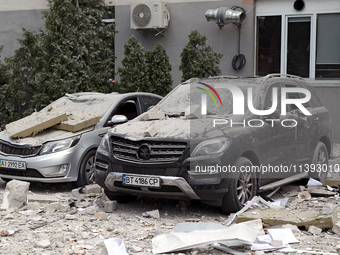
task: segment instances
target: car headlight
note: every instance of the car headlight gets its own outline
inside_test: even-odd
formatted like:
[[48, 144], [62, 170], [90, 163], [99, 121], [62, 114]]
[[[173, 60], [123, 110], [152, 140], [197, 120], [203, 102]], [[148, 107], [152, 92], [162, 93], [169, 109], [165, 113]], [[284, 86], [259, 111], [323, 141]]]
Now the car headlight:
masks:
[[62, 140], [54, 141], [45, 143], [42, 147], [40, 154], [40, 155], [44, 155], [57, 152], [70, 148], [74, 146], [79, 142], [80, 138], [80, 136], [76, 136], [78, 137], [74, 137]]
[[216, 154], [223, 152], [224, 150], [228, 148], [231, 143], [231, 140], [228, 138], [215, 138], [217, 139], [213, 139], [205, 141], [204, 141], [197, 145], [195, 149], [193, 151], [191, 157], [205, 156], [209, 155]]
[[107, 132], [102, 139], [100, 144], [99, 147], [101, 149], [105, 151], [109, 151], [109, 136]]

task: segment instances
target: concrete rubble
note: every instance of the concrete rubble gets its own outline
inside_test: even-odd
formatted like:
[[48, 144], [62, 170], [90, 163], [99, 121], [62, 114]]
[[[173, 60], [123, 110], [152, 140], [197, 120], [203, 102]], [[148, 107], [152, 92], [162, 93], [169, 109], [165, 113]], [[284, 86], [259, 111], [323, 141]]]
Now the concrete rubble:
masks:
[[7, 133], [10, 137], [21, 138], [31, 136], [33, 136], [42, 131], [55, 125], [67, 120], [67, 116], [66, 113], [54, 112], [42, 111], [38, 113], [33, 113], [33, 114], [24, 118], [8, 124], [6, 126]]
[[18, 208], [22, 207], [27, 201], [27, 193], [29, 189], [30, 183], [22, 181], [15, 180], [11, 180], [13, 181], [8, 182], [6, 186], [5, 193], [4, 193], [2, 202], [1, 209]]
[[[106, 254], [107, 249], [113, 249], [111, 245], [124, 244], [126, 254], [147, 255], [153, 254], [152, 240], [157, 236], [164, 238], [169, 237], [167, 234], [184, 230], [191, 231], [207, 228], [199, 231], [211, 231], [211, 241], [218, 228], [221, 233], [231, 234], [226, 243], [221, 239], [221, 244], [199, 244], [184, 250], [171, 252], [168, 254], [181, 255], [254, 254], [285, 254], [280, 248], [306, 252], [303, 254], [338, 254], [340, 250], [340, 220], [334, 222], [334, 226], [326, 228], [314, 223], [308, 227], [299, 225], [295, 222], [284, 224], [286, 216], [282, 216], [281, 221], [273, 222], [271, 227], [265, 223], [266, 219], [259, 220], [252, 224], [250, 220], [243, 223], [259, 230], [256, 235], [267, 241], [266, 247], [272, 247], [268, 250], [251, 250], [251, 246], [247, 245], [242, 247], [235, 246], [249, 231], [240, 231], [237, 241], [233, 239], [236, 232], [222, 231], [226, 227], [231, 217], [225, 215], [218, 209], [193, 202], [187, 204], [184, 211], [177, 201], [145, 198], [141, 198], [134, 202], [126, 204], [121, 204], [116, 201], [110, 201], [96, 185], [89, 185], [81, 189], [75, 189], [63, 184], [55, 184], [41, 186], [32, 183], [27, 191], [28, 203], [19, 207], [0, 210], [0, 254], [45, 254], [49, 255], [64, 254]], [[248, 209], [242, 214], [236, 217], [238, 221], [242, 219], [242, 215], [248, 212], [267, 211], [276, 210], [275, 213], [293, 211], [313, 211], [319, 214], [337, 214], [336, 206], [340, 201], [339, 195], [318, 197], [296, 202], [300, 190], [298, 185], [292, 186], [286, 185], [271, 197], [275, 200], [290, 197], [284, 208], [268, 208], [265, 204], [259, 203]], [[0, 198], [5, 192], [6, 183], [0, 182]], [[192, 235], [181, 235], [182, 239]], [[239, 224], [232, 223], [228, 228]], [[91, 194], [96, 194], [96, 196], [87, 196]]]
[[[72, 101], [76, 102], [78, 100], [77, 96], [67, 95], [60, 101], [56, 101], [54, 104], [47, 107], [26, 117], [6, 125], [7, 136], [14, 138], [21, 138], [32, 137], [50, 128], [62, 130], [69, 132], [78, 132], [98, 123], [104, 112], [103, 111], [108, 108], [111, 104], [109, 100], [104, 100], [99, 104], [93, 105], [91, 112], [87, 112], [83, 110], [84, 104], [70, 103]], [[82, 96], [79, 102], [84, 102], [81, 100], [87, 100], [91, 103], [91, 96]], [[68, 98], [68, 102], [66, 98]]]

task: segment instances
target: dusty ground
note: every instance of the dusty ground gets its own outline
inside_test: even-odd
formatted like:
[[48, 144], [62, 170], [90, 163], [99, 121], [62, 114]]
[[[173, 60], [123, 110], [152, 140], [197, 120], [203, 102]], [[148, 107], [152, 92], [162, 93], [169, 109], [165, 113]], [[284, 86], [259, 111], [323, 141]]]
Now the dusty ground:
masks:
[[[100, 197], [87, 196], [80, 194], [83, 199], [77, 206], [78, 211], [72, 215], [67, 213], [65, 218], [57, 220], [57, 218], [66, 214], [58, 211], [52, 212], [43, 211], [34, 215], [22, 215], [28, 207], [12, 210], [0, 210], [0, 231], [16, 231], [13, 235], [0, 237], [0, 254], [100, 254], [104, 246], [103, 240], [114, 237], [121, 238], [124, 242], [129, 254], [152, 254], [152, 239], [156, 234], [168, 232], [178, 223], [188, 221], [212, 222], [225, 224], [229, 216], [224, 214], [217, 208], [206, 206], [196, 201], [191, 202], [186, 208], [183, 203], [176, 201], [159, 199], [141, 198], [134, 202], [126, 204], [118, 204], [118, 209], [112, 213], [107, 213], [108, 219], [98, 220], [93, 214], [89, 214], [86, 208], [96, 205], [97, 212], [103, 212], [102, 202], [108, 199], [104, 196]], [[290, 245], [295, 249], [311, 251], [303, 254], [312, 254], [312, 252], [340, 254], [340, 237], [328, 229], [324, 229], [320, 235], [311, 234], [306, 229], [300, 229], [302, 233], [294, 234], [300, 243]], [[307, 184], [301, 181], [282, 187], [273, 195], [272, 199], [289, 198], [286, 207], [291, 209], [318, 210], [323, 207], [331, 205], [334, 209], [340, 205], [339, 195], [327, 197], [316, 197], [309, 201], [296, 202], [299, 186]], [[71, 191], [76, 188], [73, 184], [52, 184], [30, 183], [29, 199], [41, 195], [39, 202], [41, 209], [47, 208], [49, 203], [58, 200], [64, 205], [74, 206]], [[174, 254], [190, 255], [199, 254], [228, 254], [206, 246]], [[158, 209], [160, 213], [160, 218], [143, 218], [142, 213]], [[336, 145], [331, 159], [339, 160], [340, 156], [340, 145]], [[55, 220], [55, 222], [35, 229], [29, 228], [41, 222]], [[7, 183], [0, 180], [0, 204]], [[283, 254], [277, 252], [265, 254]], [[250, 251], [250, 248], [239, 251]], [[34, 199], [28, 202], [33, 203]]]
[[[86, 211], [79, 211], [75, 214], [34, 230], [28, 228], [35, 224], [56, 219], [65, 214], [58, 211], [51, 213], [43, 212], [30, 216], [22, 215], [19, 210], [9, 211], [1, 211], [0, 230], [16, 230], [13, 235], [0, 238], [0, 254], [100, 254], [103, 246], [102, 238], [118, 237], [124, 241], [129, 254], [151, 254], [153, 236], [159, 233], [169, 232], [177, 223], [192, 219], [203, 222], [226, 223], [228, 216], [222, 214], [218, 208], [214, 208], [203, 205], [198, 202], [194, 202], [188, 207], [180, 207], [177, 201], [150, 199], [144, 198], [128, 204], [118, 204], [118, 210], [108, 214], [108, 220], [98, 220], [95, 216], [87, 214]], [[291, 245], [292, 247], [303, 250], [337, 253], [336, 246], [340, 244], [340, 237], [326, 230], [319, 235], [313, 235], [302, 229], [301, 234], [295, 234], [300, 243]], [[68, 204], [68, 199], [72, 198], [71, 191], [75, 187], [69, 184], [53, 184], [55, 185], [31, 183], [29, 194], [42, 195], [47, 199], [60, 199], [64, 204]], [[296, 207], [295, 201], [301, 182], [282, 187], [273, 197], [274, 199], [290, 197], [287, 207]], [[319, 197], [307, 202], [299, 203], [299, 208], [305, 208], [316, 211], [318, 207], [331, 203], [337, 206], [340, 202], [340, 197], [336, 195], [328, 198]], [[180, 253], [183, 254], [228, 254], [206, 246]], [[143, 221], [142, 212], [159, 209], [160, 219], [147, 218]], [[90, 206], [96, 198], [82, 195], [85, 199], [80, 206]], [[6, 183], [0, 181], [0, 198], [2, 198]], [[48, 202], [40, 202], [41, 206], [46, 207]], [[279, 253], [265, 253], [269, 254], [281, 254]]]

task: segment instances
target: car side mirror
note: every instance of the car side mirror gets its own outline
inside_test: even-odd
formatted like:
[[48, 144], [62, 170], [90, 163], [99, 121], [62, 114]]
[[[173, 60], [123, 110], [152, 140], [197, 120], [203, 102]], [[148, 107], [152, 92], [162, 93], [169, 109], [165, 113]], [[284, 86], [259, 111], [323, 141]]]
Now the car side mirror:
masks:
[[109, 124], [113, 125], [120, 124], [124, 123], [128, 121], [127, 117], [124, 115], [114, 115], [111, 119], [111, 123]]

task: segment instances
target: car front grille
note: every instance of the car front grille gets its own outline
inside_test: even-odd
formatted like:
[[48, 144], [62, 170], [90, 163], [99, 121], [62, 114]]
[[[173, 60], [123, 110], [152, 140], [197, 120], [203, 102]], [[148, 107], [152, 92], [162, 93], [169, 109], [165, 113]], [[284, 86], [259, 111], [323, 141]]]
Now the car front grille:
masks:
[[[187, 146], [185, 142], [159, 141], [133, 141], [121, 138], [116, 137], [112, 137], [112, 149], [114, 157], [121, 159], [133, 161], [156, 162], [174, 162], [179, 160]], [[148, 158], [141, 158], [138, 156], [138, 152], [143, 145], [150, 149], [150, 154]]]
[[166, 176], [177, 176], [179, 172], [180, 169], [179, 168], [153, 167], [139, 167], [123, 165], [123, 172], [125, 173], [136, 174], [147, 175]]
[[0, 168], [0, 174], [12, 176], [27, 177], [41, 178], [45, 178], [40, 172], [35, 169], [17, 170], [16, 169]]
[[39, 151], [41, 147], [42, 146], [24, 146], [14, 145], [0, 141], [0, 152], [1, 152], [7, 155], [27, 156], [32, 156], [36, 155]]

